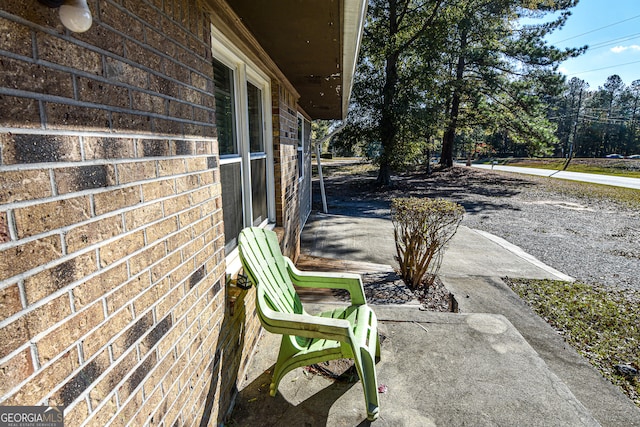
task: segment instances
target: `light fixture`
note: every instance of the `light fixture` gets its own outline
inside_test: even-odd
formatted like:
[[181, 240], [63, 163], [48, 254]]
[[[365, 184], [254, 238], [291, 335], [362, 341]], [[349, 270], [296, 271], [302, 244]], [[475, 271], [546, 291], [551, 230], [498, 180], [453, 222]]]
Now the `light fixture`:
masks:
[[37, 0], [41, 3], [49, 7], [54, 8], [59, 7], [59, 13], [62, 24], [72, 32], [85, 32], [92, 26], [92, 16], [86, 0]]

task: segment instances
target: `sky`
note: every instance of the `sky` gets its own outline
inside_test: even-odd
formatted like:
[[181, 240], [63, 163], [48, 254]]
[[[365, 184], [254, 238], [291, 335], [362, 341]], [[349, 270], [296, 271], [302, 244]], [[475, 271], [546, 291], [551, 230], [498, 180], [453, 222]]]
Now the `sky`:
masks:
[[578, 47], [586, 45], [590, 46], [586, 53], [577, 58], [567, 60], [560, 65], [559, 70], [569, 78], [577, 77], [588, 82], [592, 91], [603, 85], [609, 75], [618, 74], [626, 85], [630, 85], [632, 81], [640, 79], [640, 0], [579, 0], [578, 6], [571, 9], [572, 14], [562, 29], [556, 31], [547, 37], [548, 42], [558, 47]]

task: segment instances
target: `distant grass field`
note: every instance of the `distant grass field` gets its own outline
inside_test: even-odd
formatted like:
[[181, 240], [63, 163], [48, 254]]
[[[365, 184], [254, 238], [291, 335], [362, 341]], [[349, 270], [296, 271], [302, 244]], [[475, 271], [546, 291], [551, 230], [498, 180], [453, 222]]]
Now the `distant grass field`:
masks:
[[[577, 158], [571, 160], [567, 171], [619, 176], [636, 178], [640, 178], [640, 160], [636, 159], [612, 159], [590, 158]], [[523, 158], [512, 158], [508, 159], [498, 159], [499, 164], [522, 167], [528, 167], [553, 170], [561, 170], [564, 165], [564, 159], [550, 158], [535, 159]]]

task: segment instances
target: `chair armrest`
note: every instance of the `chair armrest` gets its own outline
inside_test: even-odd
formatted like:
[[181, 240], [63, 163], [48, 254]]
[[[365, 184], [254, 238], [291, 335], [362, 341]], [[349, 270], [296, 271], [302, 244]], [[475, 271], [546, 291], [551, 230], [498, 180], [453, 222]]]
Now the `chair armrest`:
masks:
[[301, 287], [340, 289], [346, 289], [350, 294], [352, 305], [359, 305], [366, 304], [366, 300], [363, 286], [360, 274], [348, 273], [318, 272], [305, 272], [298, 270], [289, 258], [285, 257], [290, 277], [294, 285]]
[[289, 335], [294, 335], [307, 338], [319, 338], [332, 339], [338, 341], [353, 341], [350, 321], [343, 319], [339, 319], [327, 318], [305, 314], [280, 313], [272, 310], [264, 305], [259, 305], [260, 316], [264, 328], [270, 332], [275, 333]]

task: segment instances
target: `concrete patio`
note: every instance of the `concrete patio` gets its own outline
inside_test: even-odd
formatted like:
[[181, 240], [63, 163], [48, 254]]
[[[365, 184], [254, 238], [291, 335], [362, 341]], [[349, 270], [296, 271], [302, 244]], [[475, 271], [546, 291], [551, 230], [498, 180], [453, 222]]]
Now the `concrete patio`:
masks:
[[[640, 426], [640, 410], [623, 394], [606, 380], [509, 289], [500, 278], [505, 276], [534, 278], [571, 279], [495, 236], [461, 227], [448, 247], [439, 276], [458, 301], [460, 314], [421, 311], [415, 300], [373, 305], [379, 320], [382, 343], [382, 359], [377, 366], [379, 384], [388, 387], [381, 396], [380, 418], [374, 424], [380, 426]], [[275, 398], [269, 396], [270, 371], [277, 357], [279, 337], [264, 331], [252, 360], [248, 373], [240, 387], [230, 425], [239, 426], [301, 425], [308, 426], [345, 426], [368, 425], [360, 383], [333, 379], [298, 368], [288, 374], [281, 383], [279, 393]], [[362, 273], [392, 271], [394, 249], [391, 222], [383, 218], [315, 214], [303, 231], [303, 266], [307, 257], [326, 257], [327, 268], [358, 270]], [[325, 294], [316, 297], [304, 296], [308, 312], [315, 312], [336, 300]]]

